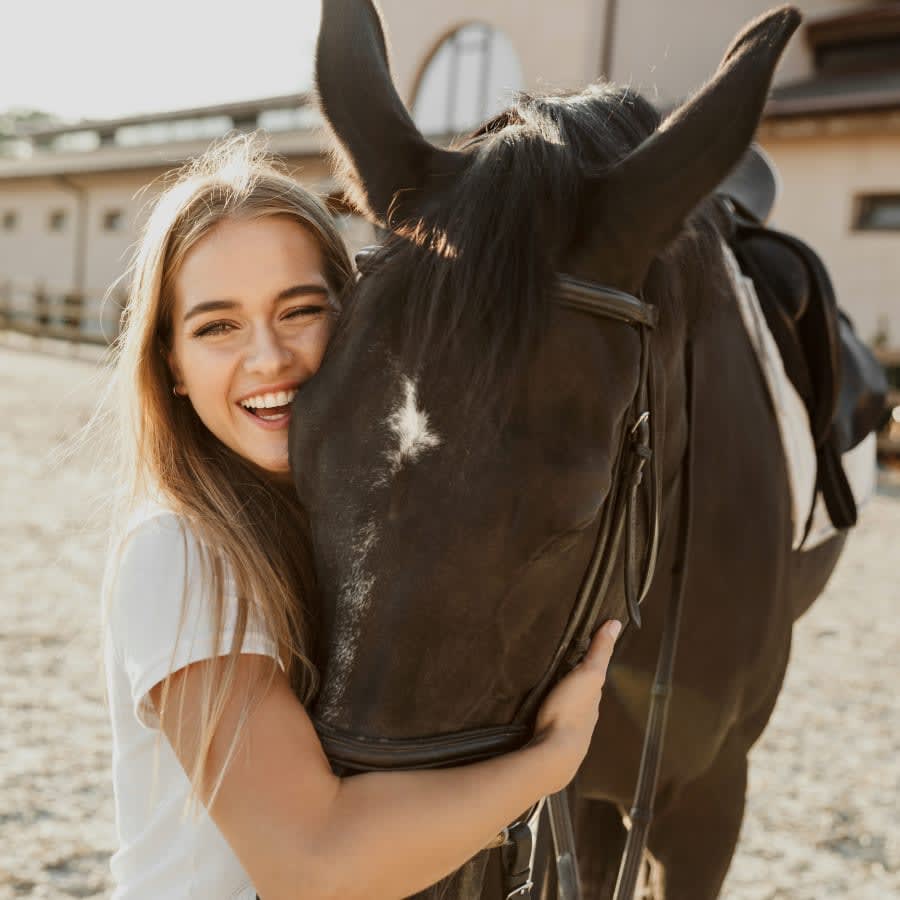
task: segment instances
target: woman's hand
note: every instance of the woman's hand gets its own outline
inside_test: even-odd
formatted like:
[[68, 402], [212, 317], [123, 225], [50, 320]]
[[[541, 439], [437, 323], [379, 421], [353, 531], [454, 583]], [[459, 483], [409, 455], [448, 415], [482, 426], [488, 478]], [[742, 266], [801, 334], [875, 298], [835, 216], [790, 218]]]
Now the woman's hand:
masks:
[[602, 694], [607, 668], [618, 636], [621, 631], [621, 623], [612, 620], [605, 623], [595, 635], [583, 660], [551, 690], [538, 712], [534, 743], [540, 743], [549, 754], [550, 771], [546, 773], [552, 784], [551, 792], [561, 790], [572, 780], [588, 749], [598, 716], [598, 707]]

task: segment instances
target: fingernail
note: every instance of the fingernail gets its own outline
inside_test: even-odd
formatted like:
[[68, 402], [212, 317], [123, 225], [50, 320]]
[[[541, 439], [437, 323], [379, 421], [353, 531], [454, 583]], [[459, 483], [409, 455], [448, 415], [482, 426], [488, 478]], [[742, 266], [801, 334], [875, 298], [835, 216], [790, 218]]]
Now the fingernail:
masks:
[[622, 630], [622, 623], [617, 620], [613, 620], [608, 624], [609, 632], [614, 640], [617, 639]]

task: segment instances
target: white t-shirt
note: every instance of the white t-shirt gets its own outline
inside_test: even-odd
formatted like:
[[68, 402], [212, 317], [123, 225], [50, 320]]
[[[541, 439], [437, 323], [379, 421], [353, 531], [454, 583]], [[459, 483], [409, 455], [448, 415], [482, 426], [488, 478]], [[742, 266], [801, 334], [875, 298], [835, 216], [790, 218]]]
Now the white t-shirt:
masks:
[[[122, 538], [118, 566], [113, 555], [104, 580], [106, 675], [113, 736], [112, 767], [119, 848], [109, 863], [116, 885], [113, 900], [254, 900], [256, 892], [240, 862], [202, 806], [183, 816], [190, 789], [189, 781], [167, 739], [159, 731], [159, 719], [147, 694], [158, 682], [189, 663], [212, 657], [214, 641], [212, 612], [201, 588], [199, 543], [182, 518], [157, 503], [148, 501], [130, 520]], [[277, 656], [276, 646], [251, 614], [241, 652]], [[220, 655], [229, 653], [237, 599], [229, 576]]]

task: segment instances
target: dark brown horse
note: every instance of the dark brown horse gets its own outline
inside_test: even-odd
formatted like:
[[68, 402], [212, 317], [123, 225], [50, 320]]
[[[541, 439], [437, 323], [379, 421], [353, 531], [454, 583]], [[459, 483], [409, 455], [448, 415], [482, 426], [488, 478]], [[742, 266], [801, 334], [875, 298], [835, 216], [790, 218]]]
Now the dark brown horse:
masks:
[[[297, 396], [291, 439], [292, 464], [299, 496], [311, 513], [323, 601], [325, 683], [315, 710], [326, 735], [391, 762], [454, 760], [454, 734], [502, 735], [545, 675], [570, 614], [617, 476], [613, 466], [640, 375], [640, 342], [635, 328], [555, 304], [558, 272], [640, 295], [660, 311], [649, 345], [662, 528], [658, 567], [643, 610], [643, 628], [623, 636], [610, 675], [594, 743], [577, 781], [577, 842], [586, 896], [607, 896], [625, 833], [619, 809], [628, 807], [635, 783], [650, 686], [672, 575], [676, 522], [683, 503], [682, 461], [689, 445], [694, 459], [689, 571], [671, 712], [649, 846], [664, 870], [668, 900], [709, 900], [717, 896], [733, 853], [743, 815], [748, 753], [771, 715], [785, 673], [793, 623], [822, 590], [843, 547], [839, 537], [808, 553], [794, 553], [788, 482], [777, 424], [724, 267], [721, 226], [710, 193], [744, 153], [756, 128], [778, 58], [800, 19], [795, 10], [783, 7], [749, 26], [732, 45], [712, 82], [661, 125], [651, 105], [630, 90], [600, 84], [572, 96], [520, 97], [514, 106], [451, 149], [434, 148], [418, 133], [391, 83], [380, 21], [369, 0], [324, 0], [317, 83], [354, 199], [390, 236], [346, 299], [347, 313], [320, 372]], [[478, 897], [484, 868], [478, 859], [444, 887], [443, 896]], [[696, 412], [688, 428], [684, 355], [692, 345]], [[627, 616], [618, 578], [605, 596], [602, 618]]]

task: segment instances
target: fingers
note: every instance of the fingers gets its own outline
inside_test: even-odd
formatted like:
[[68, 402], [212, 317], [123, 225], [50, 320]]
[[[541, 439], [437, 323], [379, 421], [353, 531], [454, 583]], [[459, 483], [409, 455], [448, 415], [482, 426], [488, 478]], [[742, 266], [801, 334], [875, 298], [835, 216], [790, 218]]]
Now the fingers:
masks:
[[587, 666], [605, 671], [608, 665], [614, 649], [616, 641], [622, 629], [621, 623], [616, 620], [610, 620], [605, 623], [595, 634], [584, 660]]

